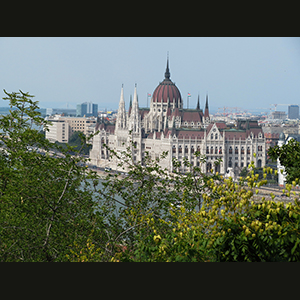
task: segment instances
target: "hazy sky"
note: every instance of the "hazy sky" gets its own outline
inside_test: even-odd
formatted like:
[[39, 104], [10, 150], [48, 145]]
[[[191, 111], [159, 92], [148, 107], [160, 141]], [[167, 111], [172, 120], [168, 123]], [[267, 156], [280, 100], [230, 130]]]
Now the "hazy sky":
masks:
[[[64, 107], [75, 108], [78, 103], [89, 101], [99, 104], [99, 108], [116, 109], [119, 102], [121, 86], [123, 82], [126, 107], [128, 109], [130, 96], [134, 90], [134, 86], [136, 82], [140, 106], [146, 106], [148, 93], [152, 94], [158, 83], [164, 79], [167, 51], [169, 52], [171, 80], [175, 82], [180, 91], [186, 108], [187, 93], [191, 93], [190, 107], [196, 107], [198, 92], [200, 96], [200, 105], [203, 109], [206, 91], [209, 95], [209, 105], [212, 111], [225, 106], [247, 108], [251, 109], [270, 108], [270, 104], [300, 104], [300, 38], [269, 38], [263, 37], [245, 38], [157, 37], [114, 37], [110, 38], [94, 37], [83, 38], [65, 37], [8, 38], [0, 38], [0, 77], [1, 99], [4, 97], [3, 88], [9, 92], [21, 90], [34, 94], [42, 107]], [[287, 106], [277, 106], [277, 110], [287, 111]], [[0, 106], [7, 106], [6, 101], [0, 99]]]

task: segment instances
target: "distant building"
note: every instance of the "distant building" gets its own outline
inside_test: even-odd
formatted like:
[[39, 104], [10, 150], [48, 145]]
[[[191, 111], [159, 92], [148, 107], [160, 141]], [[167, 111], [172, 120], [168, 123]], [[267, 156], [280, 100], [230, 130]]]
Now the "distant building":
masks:
[[274, 119], [286, 119], [286, 113], [283, 111], [275, 111], [271, 113], [271, 118]]
[[297, 105], [291, 105], [289, 106], [288, 107], [288, 118], [291, 119], [299, 119], [299, 106]]
[[49, 116], [57, 114], [64, 114], [65, 116], [69, 115], [70, 116], [76, 116], [76, 109], [62, 108], [47, 108], [46, 111], [46, 115]]
[[57, 142], [63, 143], [67, 143], [69, 139], [69, 124], [63, 119], [61, 119], [57, 116], [52, 118], [46, 118], [53, 124], [49, 125], [49, 131], [46, 131], [46, 139], [47, 139], [52, 142], [59, 141]]
[[95, 104], [91, 102], [85, 102], [81, 104], [79, 104], [77, 105], [76, 114], [77, 117], [81, 117], [85, 116], [87, 117], [92, 116], [97, 117], [98, 113], [98, 104]]
[[49, 126], [49, 131], [46, 131], [46, 138], [52, 142], [59, 141], [57, 142], [67, 143], [74, 132], [77, 131], [83, 132], [86, 135], [93, 133], [96, 122], [96, 118], [92, 117], [67, 117], [59, 115], [55, 115], [57, 116], [52, 116], [45, 118], [53, 124]]

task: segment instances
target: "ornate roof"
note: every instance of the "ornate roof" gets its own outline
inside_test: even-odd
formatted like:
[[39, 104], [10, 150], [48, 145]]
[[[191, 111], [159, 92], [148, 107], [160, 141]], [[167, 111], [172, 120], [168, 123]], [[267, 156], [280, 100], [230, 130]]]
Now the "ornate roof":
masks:
[[174, 83], [170, 80], [169, 61], [167, 58], [167, 65], [165, 73], [165, 79], [161, 82], [159, 84], [154, 91], [152, 97], [152, 101], [157, 102], [162, 102], [167, 103], [169, 98], [169, 103], [173, 103], [173, 102], [177, 103], [176, 107], [181, 107], [182, 100], [181, 95], [179, 90]]

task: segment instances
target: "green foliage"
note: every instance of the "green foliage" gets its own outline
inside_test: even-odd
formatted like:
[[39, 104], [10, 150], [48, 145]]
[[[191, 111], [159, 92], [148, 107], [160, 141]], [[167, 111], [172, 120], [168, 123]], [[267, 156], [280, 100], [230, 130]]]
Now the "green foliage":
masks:
[[[108, 175], [105, 185], [106, 192], [114, 197], [118, 195], [125, 200], [125, 205], [118, 209], [118, 218], [113, 220], [123, 222], [124, 227], [119, 230], [111, 240], [112, 245], [122, 235], [122, 251], [115, 250], [112, 261], [257, 261], [299, 261], [300, 257], [299, 235], [300, 212], [298, 195], [294, 191], [294, 202], [287, 205], [262, 199], [262, 203], [256, 203], [252, 200], [258, 188], [267, 183], [266, 177], [274, 171], [269, 167], [263, 169], [262, 180], [254, 171], [254, 161], [249, 166], [247, 178], [240, 178], [238, 182], [233, 182], [232, 178], [225, 179], [217, 173], [208, 175], [202, 173], [200, 168], [194, 167], [191, 172], [185, 175], [177, 174], [170, 174], [160, 168], [157, 161], [152, 162], [147, 155], [145, 166], [138, 164], [132, 164], [130, 158], [131, 148], [122, 154], [128, 159], [123, 160], [123, 164], [129, 164], [129, 178], [120, 179], [115, 176]], [[292, 186], [288, 185], [286, 194], [289, 198]], [[119, 156], [112, 151], [112, 155]], [[191, 166], [186, 160], [184, 163]], [[177, 164], [176, 160], [173, 165]]]
[[300, 143], [294, 139], [290, 139], [287, 144], [285, 144], [280, 147], [277, 145], [269, 149], [268, 154], [270, 158], [274, 160], [278, 158], [279, 158], [280, 164], [284, 166], [287, 174], [286, 181], [288, 183], [293, 183], [291, 182], [297, 179], [295, 178], [300, 178]]
[[83, 133], [79, 131], [75, 131], [70, 138], [68, 143], [69, 144], [56, 142], [56, 144], [60, 146], [64, 149], [68, 149], [68, 145], [72, 147], [72, 149], [71, 153], [74, 153], [79, 152], [85, 155], [88, 155], [91, 148], [91, 145], [86, 143], [86, 137]]
[[[38, 105], [28, 93], [6, 93], [6, 100], [10, 101], [10, 114], [0, 118], [1, 137], [0, 167], [0, 261], [72, 261], [76, 262], [97, 261], [143, 261], [147, 262], [188, 261], [300, 261], [300, 239], [299, 228], [300, 220], [299, 193], [291, 189], [298, 181], [297, 179], [288, 184], [283, 192], [291, 202], [287, 204], [274, 202], [275, 195], [271, 195], [272, 201], [267, 201], [263, 198], [257, 202], [255, 196], [261, 186], [267, 183], [266, 177], [274, 171], [270, 168], [263, 168], [261, 176], [255, 173], [253, 161], [243, 176], [235, 183], [232, 178], [227, 179], [217, 173], [203, 174], [200, 167], [193, 167], [187, 159], [183, 163], [192, 170], [186, 174], [171, 173], [160, 167], [160, 162], [166, 158], [167, 152], [153, 161], [147, 151], [142, 163], [132, 159], [136, 144], [132, 143], [123, 153], [118, 153], [106, 146], [111, 155], [111, 159], [119, 160], [118, 170], [123, 168], [129, 175], [121, 177], [114, 173], [107, 172], [106, 178], [100, 182], [96, 173], [80, 166], [87, 160], [80, 157], [74, 146], [66, 145], [66, 149], [45, 139], [43, 135], [32, 128], [25, 118], [30, 118], [33, 123], [48, 125], [37, 111]], [[203, 164], [206, 158], [196, 151]], [[53, 149], [62, 152], [64, 156], [57, 156]], [[173, 167], [179, 167], [179, 162], [173, 159]], [[81, 136], [81, 149], [85, 142], [85, 137]], [[75, 136], [73, 142], [78, 143], [79, 139]], [[70, 150], [76, 154], [71, 156]]]
[[[48, 125], [37, 111], [37, 104], [28, 93], [8, 93], [4, 91], [7, 96], [3, 99], [10, 101], [10, 107], [16, 107], [16, 110], [10, 110], [10, 114], [0, 117], [0, 128], [3, 132], [0, 138], [2, 145], [0, 156], [0, 251], [0, 261], [62, 261], [67, 260], [66, 254], [74, 248], [74, 240], [78, 246], [86, 246], [87, 239], [93, 231], [92, 239], [100, 241], [101, 233], [99, 229], [102, 223], [95, 211], [96, 204], [92, 197], [92, 191], [89, 187], [89, 180], [94, 179], [94, 175], [78, 165], [83, 160], [78, 156], [72, 156], [62, 149], [44, 139], [43, 135], [31, 128], [25, 118], [30, 118], [32, 123]], [[64, 157], [56, 157], [49, 149], [56, 149], [64, 152]]]

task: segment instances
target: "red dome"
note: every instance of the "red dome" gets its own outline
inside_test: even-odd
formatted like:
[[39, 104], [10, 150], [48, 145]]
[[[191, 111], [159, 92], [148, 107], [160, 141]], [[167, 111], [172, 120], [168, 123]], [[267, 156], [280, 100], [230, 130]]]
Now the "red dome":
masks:
[[162, 102], [167, 103], [169, 98], [169, 103], [173, 103], [175, 102], [177, 104], [176, 107], [181, 107], [182, 100], [181, 95], [179, 90], [176, 86], [170, 79], [170, 75], [168, 63], [168, 59], [167, 61], [167, 66], [165, 74], [165, 78], [157, 87], [154, 91], [152, 96], [152, 100], [155, 102]]
[[165, 80], [159, 84], [153, 93], [152, 99], [156, 102], [162, 102], [167, 103], [169, 98], [169, 103], [177, 102], [181, 103], [182, 100], [181, 95], [179, 90], [176, 86], [171, 80]]

